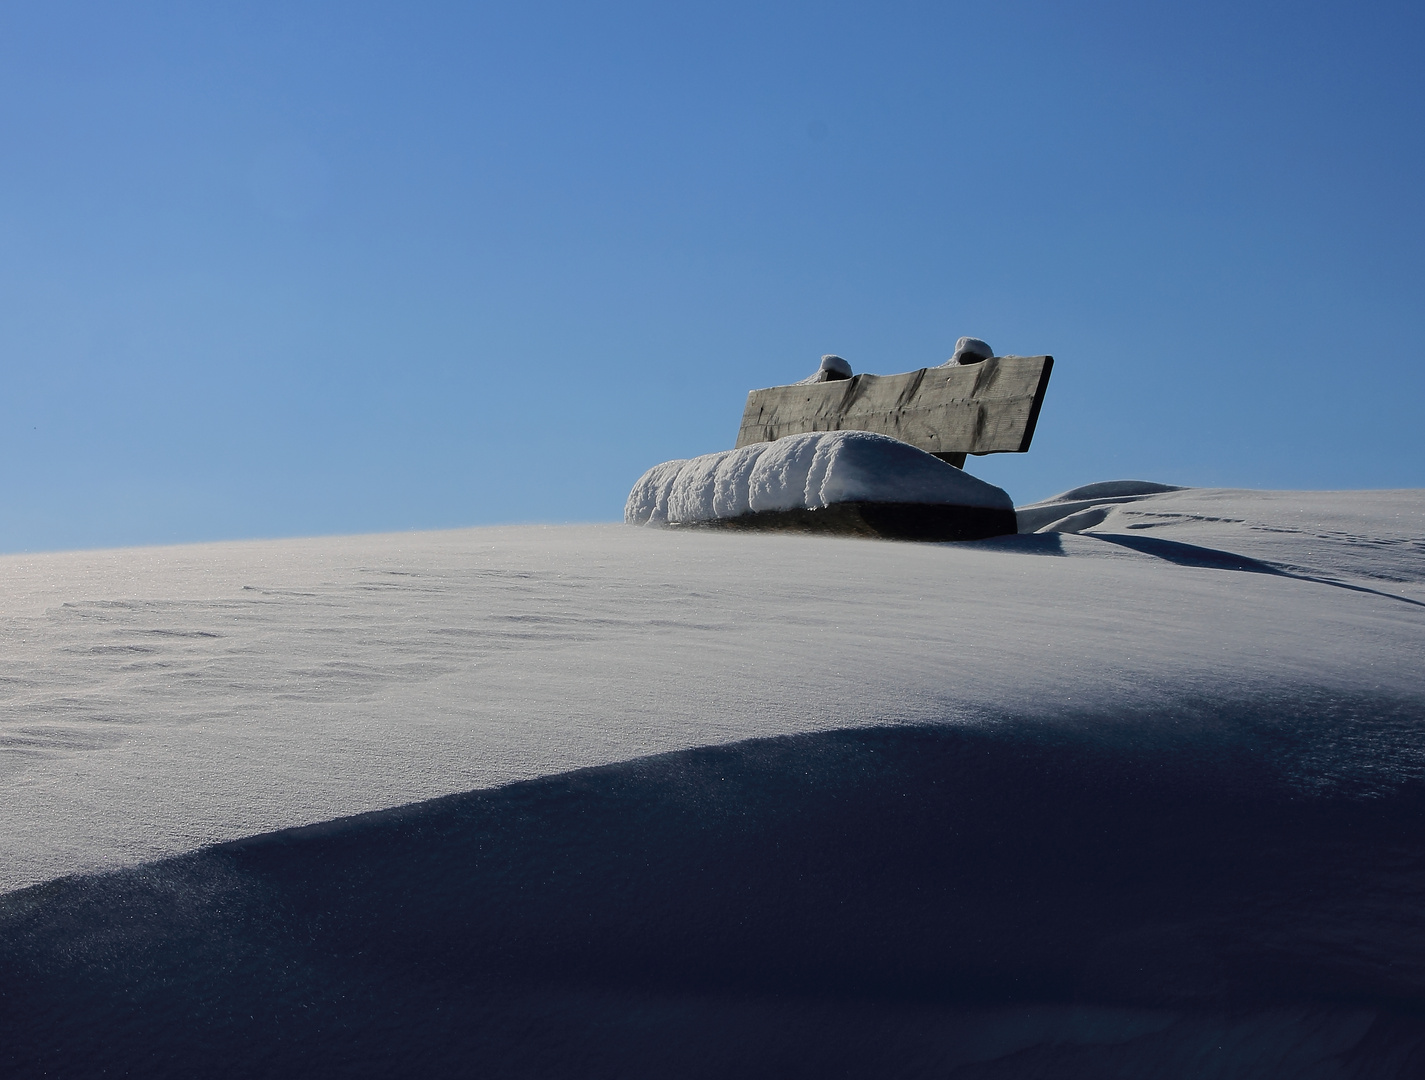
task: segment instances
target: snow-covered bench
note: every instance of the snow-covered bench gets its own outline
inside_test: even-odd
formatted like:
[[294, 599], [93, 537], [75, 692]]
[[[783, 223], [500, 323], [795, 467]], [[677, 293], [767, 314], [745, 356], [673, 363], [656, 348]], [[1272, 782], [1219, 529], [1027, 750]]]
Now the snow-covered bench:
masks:
[[1052, 356], [995, 356], [981, 339], [961, 338], [948, 364], [892, 376], [854, 375], [844, 358], [825, 355], [819, 372], [798, 384], [750, 391], [735, 449], [655, 465], [633, 487], [625, 507], [625, 522], [637, 525], [691, 525], [785, 529], [921, 540], [973, 540], [1017, 532], [1016, 514], [1009, 494], [962, 471], [967, 454], [1026, 451], [1030, 445], [1053, 363]]

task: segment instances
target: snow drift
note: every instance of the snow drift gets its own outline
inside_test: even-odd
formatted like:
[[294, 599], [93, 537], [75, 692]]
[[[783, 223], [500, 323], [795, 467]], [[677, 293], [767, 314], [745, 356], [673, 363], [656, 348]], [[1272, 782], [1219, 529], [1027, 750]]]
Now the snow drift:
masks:
[[0, 785], [0, 1072], [7, 1076], [862, 1075], [964, 1077], [1417, 1077], [1425, 1058], [1425, 492], [1232, 492], [1122, 483], [1085, 487], [1025, 510], [1026, 534], [961, 545], [885, 544], [817, 537], [603, 527], [517, 528], [0, 558]]
[[738, 518], [751, 513], [823, 509], [840, 503], [872, 503], [942, 505], [1009, 511], [1014, 507], [1007, 493], [916, 448], [883, 435], [856, 431], [806, 433], [689, 459], [666, 462], [652, 468], [634, 485], [625, 506], [625, 522], [633, 525], [692, 524]]
[[990, 725], [874, 728], [749, 742], [655, 757], [234, 843], [127, 872], [58, 882], [0, 903], [0, 1057], [6, 1076], [467, 1076], [559, 1076], [1414, 1077], [1425, 1063], [1425, 955], [1422, 785], [1312, 791], [1299, 774], [1352, 716], [1391, 740], [1425, 720], [1418, 703], [1305, 694], [1183, 705], [1162, 716], [1082, 717], [1050, 731], [1003, 716]]

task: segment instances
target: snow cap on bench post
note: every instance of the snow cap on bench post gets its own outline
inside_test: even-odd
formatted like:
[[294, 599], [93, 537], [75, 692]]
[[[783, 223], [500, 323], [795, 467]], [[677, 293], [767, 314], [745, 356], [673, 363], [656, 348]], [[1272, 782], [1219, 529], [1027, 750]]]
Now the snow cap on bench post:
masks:
[[826, 354], [821, 357], [821, 362], [817, 372], [805, 379], [799, 381], [796, 385], [809, 385], [831, 381], [848, 380], [854, 376], [850, 364], [843, 358], [834, 354]]
[[978, 363], [991, 358], [995, 355], [994, 351], [988, 343], [978, 338], [967, 336], [962, 336], [957, 340], [953, 355], [943, 366], [970, 364]]

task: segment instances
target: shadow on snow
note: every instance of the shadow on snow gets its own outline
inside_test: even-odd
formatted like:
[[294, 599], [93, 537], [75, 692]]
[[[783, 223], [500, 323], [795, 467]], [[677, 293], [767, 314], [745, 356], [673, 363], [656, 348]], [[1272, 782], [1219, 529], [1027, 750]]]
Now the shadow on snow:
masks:
[[62, 880], [0, 898], [0, 1065], [7, 1076], [180, 1075], [832, 1076], [1411, 1076], [1425, 1069], [1425, 861], [1420, 764], [1393, 744], [1414, 746], [1425, 710], [1418, 702], [1339, 700], [1305, 691], [1297, 698], [1184, 708], [1170, 715], [843, 731], [689, 750], [257, 837], [126, 871]]

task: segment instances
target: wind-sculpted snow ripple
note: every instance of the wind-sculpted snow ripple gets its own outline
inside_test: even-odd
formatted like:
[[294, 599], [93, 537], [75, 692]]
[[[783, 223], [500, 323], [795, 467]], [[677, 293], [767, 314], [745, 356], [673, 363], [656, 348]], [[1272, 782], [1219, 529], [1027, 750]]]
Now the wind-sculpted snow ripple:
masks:
[[[993, 716], [979, 724], [846, 730], [682, 751], [263, 836], [104, 876], [69, 878], [0, 898], [0, 1066], [7, 1075], [550, 1076], [1409, 1077], [1425, 1069], [1425, 788], [1419, 746], [1425, 709], [1418, 700], [1300, 691], [1153, 712], [1067, 715], [1051, 725]], [[1367, 748], [1336, 746], [1345, 725]], [[1358, 765], [1369, 757], [1400, 766], [1374, 772]]]
[[1255, 559], [1284, 572], [1311, 578], [1350, 578], [1399, 583], [1425, 583], [1425, 496], [1419, 490], [1286, 492], [1191, 489], [1138, 481], [1118, 481], [1089, 485], [1016, 510], [1020, 532], [1073, 533], [1089, 535], [1119, 534], [1120, 540], [1148, 536], [1218, 548]]

